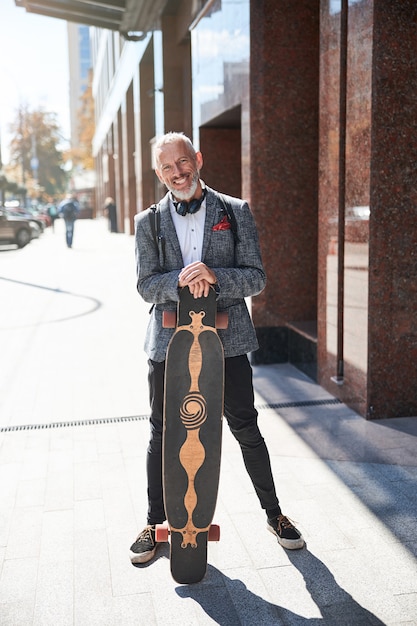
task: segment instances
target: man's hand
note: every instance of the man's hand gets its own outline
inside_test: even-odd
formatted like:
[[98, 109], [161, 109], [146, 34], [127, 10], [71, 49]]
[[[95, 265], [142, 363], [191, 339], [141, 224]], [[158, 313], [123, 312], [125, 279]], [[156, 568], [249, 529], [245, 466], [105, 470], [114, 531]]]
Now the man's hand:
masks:
[[203, 297], [201, 296], [208, 297], [210, 286], [217, 282], [217, 278], [213, 271], [200, 261], [197, 261], [188, 265], [182, 269], [179, 275], [179, 287], [183, 287], [188, 286], [195, 298]]

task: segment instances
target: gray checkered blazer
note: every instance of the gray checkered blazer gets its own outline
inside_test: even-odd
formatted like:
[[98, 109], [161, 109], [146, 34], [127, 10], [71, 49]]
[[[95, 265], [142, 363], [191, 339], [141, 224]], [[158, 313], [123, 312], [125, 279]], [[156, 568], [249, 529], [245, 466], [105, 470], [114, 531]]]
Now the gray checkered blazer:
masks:
[[[217, 331], [223, 343], [225, 357], [237, 356], [258, 349], [258, 344], [255, 331], [244, 298], [258, 294], [265, 288], [266, 278], [262, 262], [256, 227], [248, 204], [242, 200], [226, 196], [233, 209], [237, 224], [237, 237], [235, 241], [232, 230], [213, 230], [223, 217], [222, 205], [218, 194], [207, 186], [205, 227], [201, 260], [216, 273], [220, 289], [218, 301], [218, 311], [228, 311], [228, 329]], [[178, 276], [184, 264], [174, 224], [170, 212], [168, 193], [159, 203], [160, 215], [160, 235], [165, 239], [156, 246], [152, 229], [149, 208], [135, 216], [135, 248], [137, 268], [137, 289], [144, 300], [155, 305], [151, 310], [145, 341], [145, 351], [150, 360], [164, 361], [168, 344], [174, 330], [162, 328], [162, 310], [175, 310], [178, 300]]]

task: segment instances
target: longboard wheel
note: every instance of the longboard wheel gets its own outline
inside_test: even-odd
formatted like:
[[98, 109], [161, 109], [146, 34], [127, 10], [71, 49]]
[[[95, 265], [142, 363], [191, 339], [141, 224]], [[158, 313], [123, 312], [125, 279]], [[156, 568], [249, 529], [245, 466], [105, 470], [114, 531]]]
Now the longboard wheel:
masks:
[[220, 539], [220, 526], [217, 524], [212, 524], [209, 529], [208, 534], [208, 540], [210, 541], [214, 541], [218, 542]]
[[162, 318], [162, 322], [163, 328], [175, 328], [176, 324], [177, 315], [176, 311], [163, 311]]
[[157, 524], [155, 530], [155, 540], [157, 543], [162, 542], [167, 542], [168, 540], [169, 534], [169, 530], [167, 526], [162, 524]]
[[226, 329], [228, 326], [228, 313], [226, 312], [218, 312], [216, 315], [216, 328], [222, 329]]

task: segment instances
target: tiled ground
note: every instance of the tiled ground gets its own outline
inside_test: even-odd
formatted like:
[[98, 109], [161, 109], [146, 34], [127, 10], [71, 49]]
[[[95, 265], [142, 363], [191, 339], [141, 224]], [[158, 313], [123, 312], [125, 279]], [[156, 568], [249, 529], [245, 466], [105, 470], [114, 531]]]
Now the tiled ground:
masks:
[[[307, 541], [307, 549], [286, 553], [266, 530], [264, 518], [246, 474], [237, 445], [225, 427], [221, 478], [216, 518], [221, 526], [221, 542], [209, 546], [209, 570], [202, 584], [178, 586], [170, 577], [167, 545], [162, 546], [154, 563], [134, 568], [128, 558], [129, 545], [143, 525], [146, 513], [144, 463], [148, 433], [147, 416], [146, 362], [141, 349], [148, 308], [135, 293], [133, 237], [107, 233], [104, 222], [78, 222], [73, 251], [65, 249], [62, 225], [22, 251], [0, 251], [0, 337], [1, 359], [0, 404], [0, 618], [1, 626], [175, 625], [217, 624], [224, 625], [323, 624], [331, 626], [372, 624], [417, 625], [417, 418], [367, 423], [289, 365], [255, 367], [256, 402], [260, 409], [260, 425], [269, 447], [278, 491], [284, 511], [297, 522]], [[306, 406], [287, 406], [305, 400]], [[18, 431], [17, 425], [36, 425]]]

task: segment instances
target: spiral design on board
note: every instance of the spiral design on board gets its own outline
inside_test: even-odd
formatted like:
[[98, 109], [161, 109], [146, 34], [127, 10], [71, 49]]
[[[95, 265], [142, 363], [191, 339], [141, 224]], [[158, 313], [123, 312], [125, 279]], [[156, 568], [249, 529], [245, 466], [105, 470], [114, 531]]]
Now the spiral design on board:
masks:
[[184, 397], [180, 410], [180, 416], [184, 426], [188, 430], [200, 428], [207, 418], [207, 408], [205, 398], [200, 393], [191, 393]]

